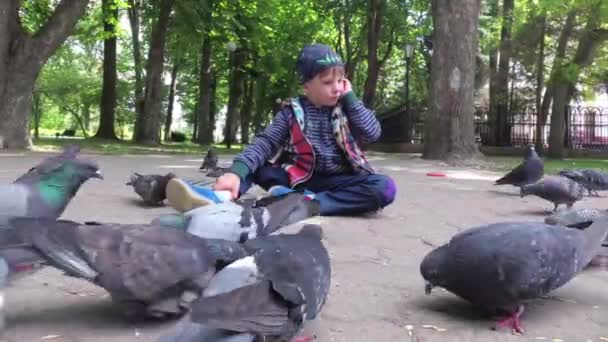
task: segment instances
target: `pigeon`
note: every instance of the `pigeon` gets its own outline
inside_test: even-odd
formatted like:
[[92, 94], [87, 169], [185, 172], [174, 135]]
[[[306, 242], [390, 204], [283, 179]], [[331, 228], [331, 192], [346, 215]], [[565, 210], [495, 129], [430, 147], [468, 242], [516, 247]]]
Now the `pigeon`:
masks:
[[207, 178], [208, 177], [213, 178], [217, 178], [221, 176], [225, 173], [229, 171], [229, 168], [219, 167], [215, 167], [211, 169], [206, 173]]
[[568, 227], [583, 229], [589, 226], [593, 221], [602, 217], [608, 213], [607, 211], [590, 208], [572, 208], [558, 211], [546, 217], [544, 221], [546, 224], [567, 226]]
[[498, 323], [496, 328], [509, 326], [517, 332], [523, 333], [519, 317], [523, 312], [523, 301], [540, 297], [565, 284], [584, 268], [597, 253], [608, 233], [608, 220], [602, 219], [594, 221], [585, 231], [559, 226], [553, 226], [538, 222], [505, 222], [475, 227], [455, 235], [448, 243], [433, 250], [425, 256], [420, 266], [420, 271], [426, 282], [425, 290], [428, 295], [435, 286], [442, 287], [492, 314], [505, 315]]
[[608, 173], [603, 172], [591, 169], [582, 169], [578, 170], [563, 170], [559, 172], [559, 175], [566, 177], [575, 181], [581, 184], [588, 190], [588, 194], [593, 196], [600, 197], [598, 190], [608, 190]]
[[495, 185], [503, 185], [508, 184], [519, 187], [525, 185], [534, 183], [541, 179], [544, 173], [544, 165], [542, 160], [537, 154], [533, 145], [529, 145], [526, 149], [523, 162], [507, 174], [500, 179], [496, 180]]
[[168, 181], [176, 176], [172, 173], [168, 173], [165, 175], [152, 174], [144, 175], [138, 173], [134, 173], [126, 184], [128, 186], [132, 186], [134, 190], [143, 200], [146, 205], [160, 205], [166, 198], [166, 191], [165, 191]]
[[218, 157], [215, 151], [211, 148], [209, 148], [201, 166], [199, 169], [202, 170], [211, 170], [217, 167], [218, 163]]
[[12, 184], [0, 185], [0, 225], [6, 224], [9, 218], [18, 216], [58, 218], [63, 212], [82, 184], [91, 178], [103, 179], [96, 162], [72, 158], [64, 158], [59, 156], [46, 159], [30, 171], [20, 177]]
[[29, 173], [34, 171], [40, 165], [46, 163], [50, 163], [54, 161], [60, 161], [68, 159], [76, 159], [80, 151], [80, 145], [66, 145], [63, 150], [62, 153], [48, 157], [41, 162], [41, 164], [35, 166], [29, 169], [25, 174], [18, 178], [15, 182], [19, 182], [21, 178], [25, 176]]
[[11, 228], [0, 231], [0, 258], [4, 258], [16, 273], [30, 264], [41, 264], [53, 266], [63, 271], [68, 275], [85, 279], [105, 289], [114, 301], [126, 305], [126, 315], [131, 318], [148, 317], [164, 318], [182, 314], [187, 311], [189, 301], [199, 296], [209, 281], [220, 268], [247, 255], [241, 244], [222, 240], [211, 240], [199, 238], [183, 231], [147, 225], [102, 223], [80, 224], [72, 221], [43, 218], [13, 218], [10, 222]]
[[154, 219], [151, 223], [162, 226], [185, 230], [192, 234], [203, 238], [222, 239], [241, 242], [258, 237], [267, 236], [285, 226], [320, 214], [319, 201], [309, 200], [303, 193], [293, 192], [279, 196], [271, 196], [260, 199], [246, 199], [233, 202], [231, 201], [196, 208], [181, 215], [169, 214]]
[[303, 336], [293, 339], [300, 331], [306, 321], [315, 319], [325, 304], [330, 287], [331, 271], [329, 255], [322, 242], [322, 228], [317, 225], [304, 225], [297, 234], [277, 234], [247, 241], [243, 244], [249, 255], [228, 265], [214, 276], [200, 298], [191, 303], [190, 322], [183, 322], [177, 326], [176, 332], [160, 341], [188, 342], [192, 341], [237, 342], [253, 342], [257, 335], [266, 341], [312, 341], [310, 337]]
[[553, 211], [557, 210], [559, 204], [566, 204], [568, 208], [571, 208], [575, 202], [582, 199], [584, 194], [584, 187], [578, 183], [568, 178], [560, 176], [548, 176], [533, 184], [523, 185], [521, 188], [520, 195], [522, 198], [528, 195], [534, 195], [554, 203], [554, 207]]

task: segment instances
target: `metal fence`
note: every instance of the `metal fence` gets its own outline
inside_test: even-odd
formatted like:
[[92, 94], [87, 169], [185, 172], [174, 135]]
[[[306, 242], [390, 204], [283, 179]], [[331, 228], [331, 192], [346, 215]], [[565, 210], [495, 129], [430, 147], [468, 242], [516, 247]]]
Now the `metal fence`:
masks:
[[[574, 149], [593, 149], [608, 150], [608, 107], [571, 106], [566, 109], [565, 122], [565, 133], [564, 142], [565, 146]], [[424, 143], [424, 122], [414, 113], [406, 116], [404, 107], [398, 107], [379, 116], [383, 129], [382, 142], [391, 142]], [[512, 113], [508, 121], [509, 140], [507, 146], [522, 146], [535, 143], [536, 139], [536, 127], [538, 115], [533, 108]], [[475, 136], [478, 143], [489, 146], [493, 145], [495, 133], [495, 123], [489, 119], [489, 112], [487, 108], [476, 108], [475, 117]], [[550, 116], [542, 130], [542, 142], [547, 147], [550, 131]]]

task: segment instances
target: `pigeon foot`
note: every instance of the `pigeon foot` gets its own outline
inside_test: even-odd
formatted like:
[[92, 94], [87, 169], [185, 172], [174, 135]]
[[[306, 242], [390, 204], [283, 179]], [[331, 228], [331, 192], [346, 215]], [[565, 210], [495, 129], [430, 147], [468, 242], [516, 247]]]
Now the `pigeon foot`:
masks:
[[514, 333], [519, 334], [523, 334], [523, 329], [521, 325], [521, 320], [520, 318], [524, 311], [524, 306], [520, 305], [516, 311], [509, 316], [498, 321], [494, 329], [498, 330], [497, 329], [506, 327], [510, 327]]
[[296, 337], [291, 341], [294, 342], [311, 342], [315, 340], [316, 338], [317, 337], [313, 335], [311, 336], [300, 336]]

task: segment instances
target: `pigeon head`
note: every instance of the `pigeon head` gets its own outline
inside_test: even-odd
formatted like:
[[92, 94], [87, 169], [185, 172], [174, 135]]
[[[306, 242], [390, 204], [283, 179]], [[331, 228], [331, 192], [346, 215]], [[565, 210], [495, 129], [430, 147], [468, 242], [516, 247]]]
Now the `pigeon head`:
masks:
[[536, 151], [534, 145], [529, 145], [526, 147], [525, 154], [525, 159], [532, 158], [530, 157], [538, 156]]
[[37, 187], [40, 192], [42, 197], [49, 202], [62, 202], [74, 196], [82, 184], [91, 178], [104, 179], [99, 169], [98, 164], [93, 161], [77, 159], [66, 159], [62, 160], [56, 159], [48, 163], [44, 163], [35, 169], [31, 178], [22, 182]]
[[420, 270], [421, 274], [425, 280], [425, 293], [430, 295], [432, 288], [438, 286], [443, 286], [444, 282], [444, 271], [447, 249], [447, 245], [444, 245], [433, 250], [426, 255], [420, 266]]

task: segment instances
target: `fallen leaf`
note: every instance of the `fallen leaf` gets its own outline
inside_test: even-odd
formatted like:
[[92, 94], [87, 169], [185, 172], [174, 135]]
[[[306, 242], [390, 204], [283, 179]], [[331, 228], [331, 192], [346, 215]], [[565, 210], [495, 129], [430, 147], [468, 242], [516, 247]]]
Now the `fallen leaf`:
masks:
[[61, 337], [61, 335], [48, 335], [43, 337], [42, 336], [41, 340], [46, 340], [55, 339]]
[[564, 340], [558, 338], [554, 338], [553, 337], [552, 342], [564, 342]]
[[444, 332], [448, 330], [444, 328], [440, 328], [434, 325], [422, 325], [422, 328], [428, 329], [432, 329], [439, 332]]
[[600, 337], [598, 338], [602, 341], [608, 341], [608, 338], [606, 337]]

